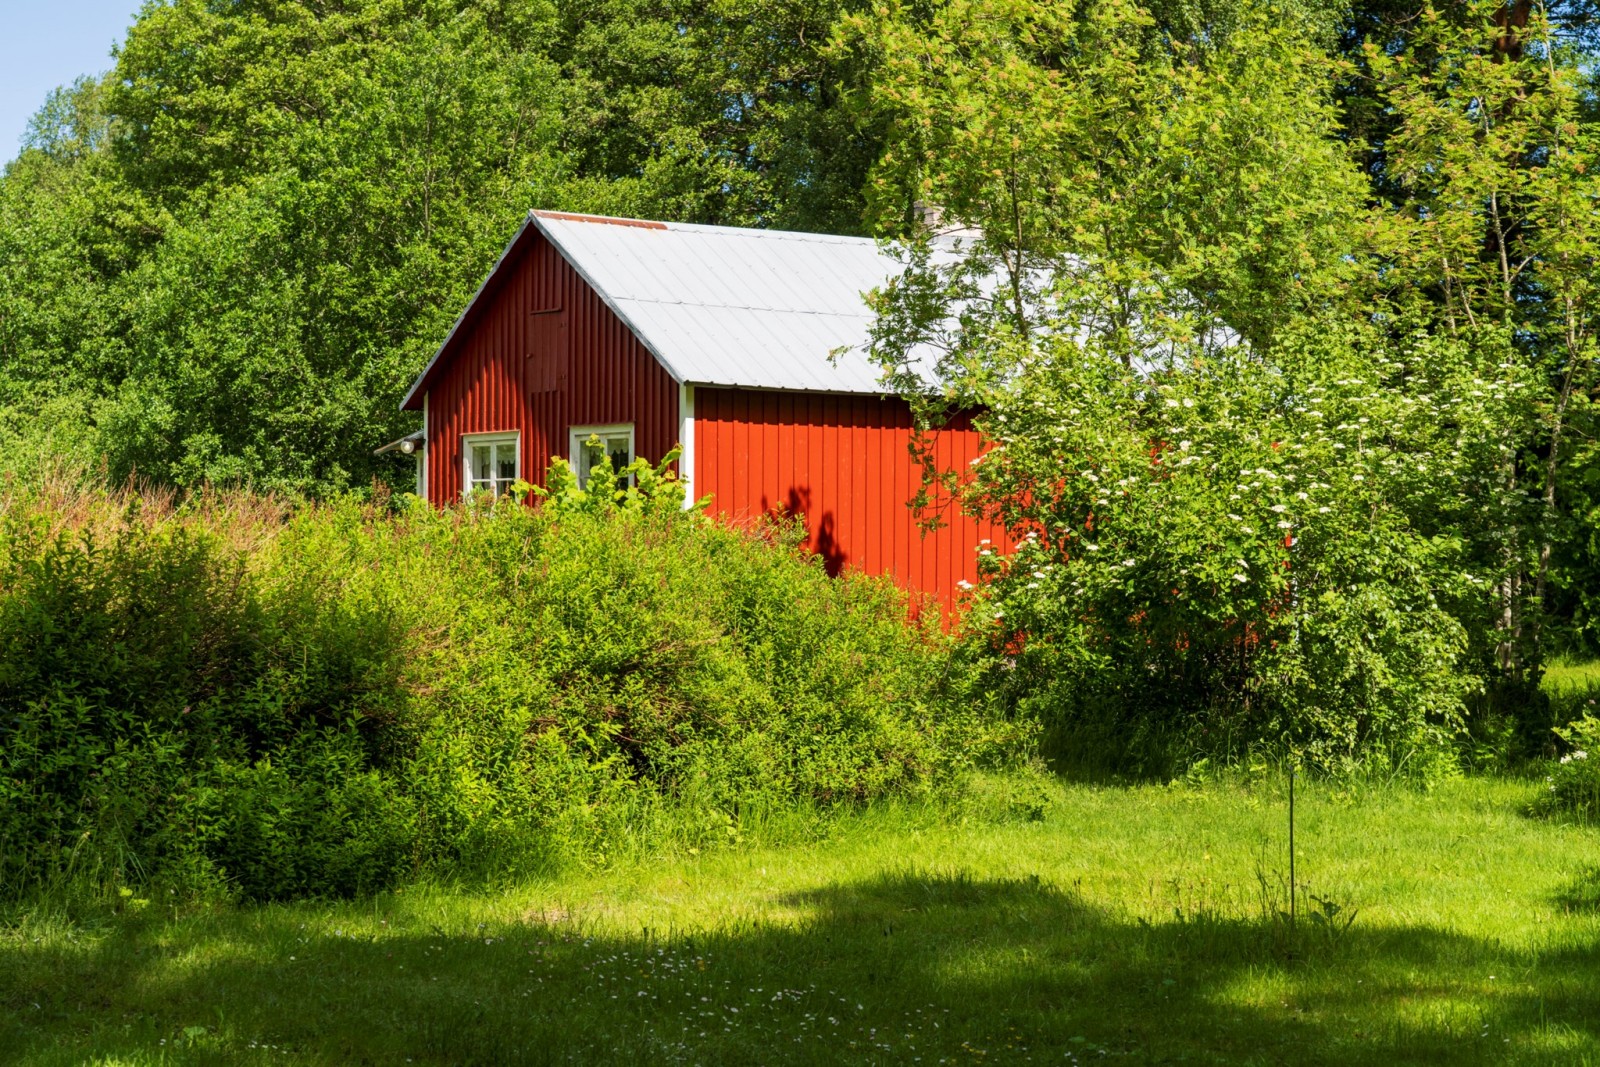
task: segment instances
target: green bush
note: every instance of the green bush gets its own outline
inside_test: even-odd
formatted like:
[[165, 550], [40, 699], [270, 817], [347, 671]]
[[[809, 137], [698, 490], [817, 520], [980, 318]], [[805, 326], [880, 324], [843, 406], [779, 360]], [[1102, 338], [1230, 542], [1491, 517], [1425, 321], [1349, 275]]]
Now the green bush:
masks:
[[1600, 819], [1600, 718], [1586, 716], [1554, 731], [1567, 749], [1559, 758], [1552, 760], [1546, 780], [1547, 790], [1535, 805], [1537, 812], [1548, 815], [1561, 814], [1572, 815], [1586, 821]]
[[[1004, 521], [1018, 542], [1014, 550], [980, 555], [985, 580], [971, 595], [966, 656], [1016, 713], [1047, 725], [1047, 754], [1073, 769], [1172, 777], [1196, 760], [1230, 761], [1255, 753], [1333, 774], [1400, 774], [1425, 780], [1460, 773], [1469, 701], [1482, 693], [1497, 632], [1493, 610], [1505, 555], [1496, 549], [1504, 500], [1495, 496], [1498, 430], [1521, 405], [1522, 382], [1488, 379], [1480, 353], [1449, 345], [1418, 348], [1414, 363], [1398, 364], [1363, 331], [1330, 329], [1295, 338], [1283, 331], [1272, 364], [1244, 348], [1176, 348], [1185, 358], [1144, 366], [1126, 361], [1111, 345], [1080, 344], [1069, 330], [1013, 352], [1018, 372], [983, 391], [982, 429], [996, 440], [962, 487], [966, 503]], [[1438, 424], [1441, 404], [1455, 412], [1448, 427]]]
[[481, 876], [637, 848], [692, 847], [738, 839], [749, 816], [791, 805], [836, 805], [926, 789], [975, 764], [999, 759], [1020, 733], [973, 710], [945, 709], [942, 637], [934, 625], [912, 623], [906, 596], [885, 580], [828, 577], [785, 528], [730, 529], [682, 507], [681, 488], [661, 469], [639, 466], [629, 487], [604, 471], [585, 489], [554, 471], [557, 492], [536, 508], [483, 501], [440, 513], [422, 503], [293, 505], [243, 495], [170, 502], [106, 494], [14, 489], [0, 522], [0, 895], [16, 897], [59, 886], [110, 894], [131, 884], [246, 899], [363, 894], [422, 872]]

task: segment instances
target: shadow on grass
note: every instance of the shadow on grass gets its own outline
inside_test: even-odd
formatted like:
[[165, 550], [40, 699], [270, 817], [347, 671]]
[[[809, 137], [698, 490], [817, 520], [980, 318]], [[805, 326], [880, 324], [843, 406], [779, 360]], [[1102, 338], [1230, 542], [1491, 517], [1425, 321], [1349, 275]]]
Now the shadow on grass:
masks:
[[1329, 1063], [1593, 1062], [1600, 1026], [1600, 956], [1592, 943], [1532, 955], [1432, 928], [1352, 928], [1340, 938], [1310, 936], [1293, 947], [1278, 923], [1179, 913], [1162, 922], [1132, 921], [1085, 904], [1071, 891], [1032, 881], [981, 881], [958, 874], [912, 874], [826, 887], [773, 901], [798, 917], [792, 925], [767, 925], [731, 918], [713, 934], [645, 930], [620, 938], [559, 907], [513, 922], [448, 930], [393, 897], [359, 909], [273, 908], [128, 931], [84, 945], [4, 943], [0, 955], [0, 1055], [23, 1062], [571, 1063], [1072, 1063], [1119, 1057], [1124, 1062]]
[[1600, 867], [1591, 867], [1582, 871], [1567, 884], [1557, 896], [1556, 903], [1567, 912], [1575, 914], [1600, 914]]

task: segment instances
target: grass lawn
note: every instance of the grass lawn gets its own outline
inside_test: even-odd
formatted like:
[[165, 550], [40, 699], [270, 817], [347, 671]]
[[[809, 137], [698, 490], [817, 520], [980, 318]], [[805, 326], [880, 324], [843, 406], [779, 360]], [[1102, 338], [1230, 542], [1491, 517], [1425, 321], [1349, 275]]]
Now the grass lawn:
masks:
[[1334, 922], [1303, 919], [1293, 935], [1277, 917], [1286, 864], [1281, 783], [1190, 788], [1050, 786], [1041, 806], [1008, 821], [948, 822], [905, 807], [860, 814], [833, 824], [828, 839], [803, 846], [731, 851], [515, 886], [492, 894], [416, 888], [358, 904], [275, 906], [161, 918], [153, 911], [92, 930], [31, 921], [0, 934], [0, 1059], [28, 1063], [896, 1063], [1499, 1063], [1600, 1063], [1600, 919], [1581, 875], [1600, 863], [1600, 829], [1543, 823], [1520, 814], [1539, 784], [1475, 779], [1430, 791], [1301, 789], [1299, 876]]

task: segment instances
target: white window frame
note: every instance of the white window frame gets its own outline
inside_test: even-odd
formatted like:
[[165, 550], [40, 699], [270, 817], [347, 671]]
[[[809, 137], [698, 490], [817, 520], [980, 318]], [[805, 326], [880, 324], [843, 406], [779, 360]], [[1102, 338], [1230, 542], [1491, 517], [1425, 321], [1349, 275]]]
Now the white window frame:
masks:
[[[463, 497], [470, 497], [475, 490], [484, 487], [474, 485], [475, 479], [473, 475], [472, 461], [473, 447], [479, 445], [511, 445], [515, 461], [515, 471], [511, 483], [522, 480], [521, 462], [520, 431], [503, 431], [489, 433], [465, 434], [461, 436], [463, 469]], [[502, 480], [497, 477], [490, 480], [497, 483]], [[495, 497], [508, 494], [496, 492]]]
[[[610, 424], [574, 426], [569, 429], [569, 451], [568, 460], [580, 485], [587, 485], [588, 472], [581, 468], [582, 446], [592, 434], [604, 439], [626, 434], [628, 442], [628, 455], [630, 464], [636, 457], [635, 423], [616, 423]], [[625, 480], [631, 481], [631, 476], [625, 476]]]

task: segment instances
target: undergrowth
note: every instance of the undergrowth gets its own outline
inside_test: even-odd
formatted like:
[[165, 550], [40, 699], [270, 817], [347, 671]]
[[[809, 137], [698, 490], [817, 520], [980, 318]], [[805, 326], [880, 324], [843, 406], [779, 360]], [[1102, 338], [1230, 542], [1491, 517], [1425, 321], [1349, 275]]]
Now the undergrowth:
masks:
[[262, 899], [364, 895], [426, 875], [481, 880], [573, 863], [599, 864], [617, 850], [714, 848], [739, 841], [750, 824], [894, 796], [916, 796], [1019, 747], [1020, 729], [941, 701], [944, 638], [933, 624], [910, 623], [907, 600], [890, 582], [855, 575], [833, 581], [782, 527], [735, 531], [686, 510], [658, 478], [656, 499], [607, 487], [608, 507], [476, 503], [447, 511], [355, 499], [320, 505], [244, 493], [115, 492], [42, 478], [8, 488], [0, 502], [0, 899], [57, 899], [118, 907], [148, 899]]

